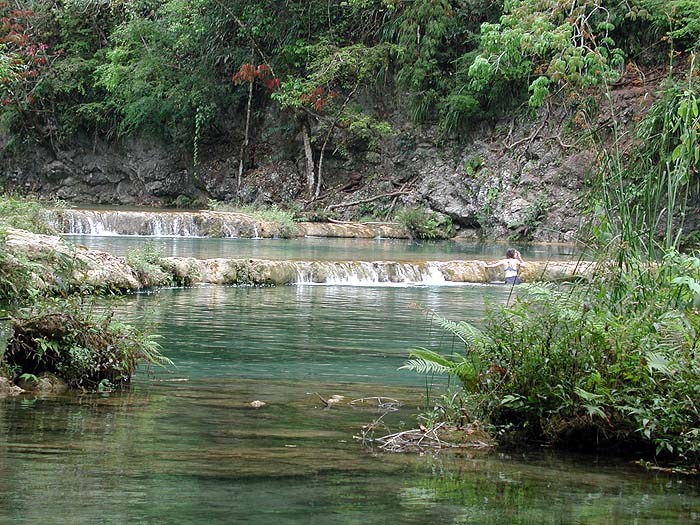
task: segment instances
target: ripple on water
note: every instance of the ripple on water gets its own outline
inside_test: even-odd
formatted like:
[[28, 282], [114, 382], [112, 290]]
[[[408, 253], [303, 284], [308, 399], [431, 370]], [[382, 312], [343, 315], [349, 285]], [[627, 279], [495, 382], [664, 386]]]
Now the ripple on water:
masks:
[[[498, 287], [419, 289], [323, 287], [235, 288], [206, 287], [119, 298], [115, 304], [122, 315], [137, 322], [156, 321], [165, 353], [176, 362], [176, 368], [139, 373], [130, 391], [105, 395], [69, 394], [60, 398], [10, 399], [0, 402], [0, 523], [242, 523], [367, 524], [406, 523], [561, 524], [691, 523], [700, 521], [698, 481], [647, 472], [610, 458], [577, 457], [542, 451], [514, 454], [462, 452], [430, 456], [378, 454], [362, 449], [352, 436], [380, 415], [375, 407], [349, 405], [351, 399], [381, 395], [401, 400], [403, 408], [385, 417], [386, 433], [415, 425], [416, 407], [424, 403], [424, 379], [399, 369], [410, 346], [439, 346], [450, 352], [454, 344], [425, 312], [412, 306], [415, 302], [452, 319], [481, 319], [486, 301], [504, 301], [508, 292]], [[346, 400], [326, 410], [319, 396], [344, 395]], [[255, 399], [267, 404], [257, 410], [249, 405]]]

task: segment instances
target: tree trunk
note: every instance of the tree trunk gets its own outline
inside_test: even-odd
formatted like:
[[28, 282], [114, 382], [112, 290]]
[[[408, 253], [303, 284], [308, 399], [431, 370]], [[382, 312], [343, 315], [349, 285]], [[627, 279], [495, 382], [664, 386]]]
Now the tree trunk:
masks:
[[316, 187], [314, 197], [319, 198], [322, 181], [322, 167], [326, 148], [333, 132], [344, 111], [352, 97], [353, 97], [359, 86], [359, 82], [355, 84], [355, 85], [352, 91], [348, 94], [339, 110], [337, 112], [330, 126], [322, 145], [319, 158]]
[[240, 152], [239, 167], [238, 172], [236, 194], [237, 198], [239, 198], [242, 181], [242, 177], [244, 166], [244, 159], [249, 142], [249, 133], [251, 110], [253, 91], [253, 81], [249, 81], [249, 85], [245, 129], [244, 140], [241, 145]]
[[314, 181], [315, 181], [313, 153], [311, 145], [310, 132], [310, 128], [307, 120], [305, 119], [302, 123], [302, 132], [306, 162], [307, 187], [308, 195], [311, 196], [314, 191]]

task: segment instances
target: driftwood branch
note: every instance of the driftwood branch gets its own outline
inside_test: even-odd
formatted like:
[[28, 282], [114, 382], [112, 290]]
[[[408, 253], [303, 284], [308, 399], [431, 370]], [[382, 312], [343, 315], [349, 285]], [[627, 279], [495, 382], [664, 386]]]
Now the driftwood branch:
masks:
[[376, 402], [376, 407], [386, 409], [392, 411], [398, 410], [401, 404], [398, 400], [391, 398], [381, 397], [375, 396], [377, 397], [368, 397], [356, 399], [351, 401], [349, 405], [353, 406], [361, 404], [365, 404], [367, 402]]
[[372, 202], [383, 198], [409, 194], [409, 192], [405, 191], [397, 191], [393, 192], [377, 195], [373, 197], [344, 203], [334, 204], [327, 206], [325, 209], [329, 211], [335, 209], [349, 207], [361, 204]]

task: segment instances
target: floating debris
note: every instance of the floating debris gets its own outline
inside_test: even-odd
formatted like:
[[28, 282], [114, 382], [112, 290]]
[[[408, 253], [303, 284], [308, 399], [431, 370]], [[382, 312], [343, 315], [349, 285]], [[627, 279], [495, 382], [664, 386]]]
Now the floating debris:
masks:
[[350, 404], [353, 406], [368, 404], [374, 404], [377, 408], [388, 411], [397, 411], [401, 407], [401, 403], [397, 399], [375, 396], [373, 397], [369, 397], [361, 398], [353, 400]]
[[324, 404], [325, 408], [329, 408], [333, 405], [338, 403], [345, 399], [345, 396], [336, 394], [326, 399], [317, 392], [315, 392], [315, 393]]
[[267, 403], [264, 402], [259, 400], [255, 400], [250, 403], [250, 406], [257, 409], [258, 408], [260, 408], [266, 406]]
[[427, 450], [435, 451], [452, 448], [489, 449], [495, 444], [490, 436], [476, 425], [468, 425], [464, 427], [456, 427], [448, 426], [444, 421], [429, 428], [421, 424], [418, 428], [389, 434], [376, 438], [372, 437], [379, 426], [388, 430], [382, 419], [389, 412], [386, 412], [372, 423], [364, 426], [360, 436], [352, 436], [356, 439], [361, 441], [363, 445], [388, 452], [414, 452], [423, 453]]

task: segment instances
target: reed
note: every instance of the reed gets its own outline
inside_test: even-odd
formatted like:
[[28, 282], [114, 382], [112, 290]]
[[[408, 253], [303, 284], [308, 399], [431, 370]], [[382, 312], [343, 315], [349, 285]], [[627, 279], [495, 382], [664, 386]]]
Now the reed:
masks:
[[612, 120], [612, 143], [608, 147], [601, 139], [597, 143], [600, 154], [599, 192], [597, 196], [597, 212], [602, 212], [602, 219], [596, 226], [595, 237], [603, 251], [620, 247], [634, 255], [656, 260], [669, 250], [678, 250], [682, 238], [689, 198], [698, 192], [698, 172], [700, 166], [700, 89], [697, 84], [696, 53], [690, 53], [684, 78], [675, 78], [670, 64], [668, 77], [662, 86], [660, 99], [653, 105], [630, 139], [628, 133], [622, 133], [609, 94], [608, 98]]

